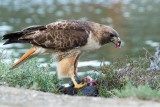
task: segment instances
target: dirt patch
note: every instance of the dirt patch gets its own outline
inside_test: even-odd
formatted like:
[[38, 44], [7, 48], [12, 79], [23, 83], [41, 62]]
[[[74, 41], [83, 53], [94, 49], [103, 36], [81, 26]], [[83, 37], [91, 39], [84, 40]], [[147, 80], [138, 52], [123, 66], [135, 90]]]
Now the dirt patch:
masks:
[[109, 106], [116, 107], [128, 107], [132, 106], [137, 107], [150, 107], [151, 105], [154, 107], [160, 107], [160, 103], [152, 101], [146, 101], [140, 100], [133, 98], [122, 99], [118, 98], [111, 98], [105, 99], [107, 98], [91, 97], [73, 96], [63, 95], [59, 95], [37, 91], [26, 89], [21, 89], [8, 87], [0, 86], [0, 107], [63, 107], [61, 106], [70, 107], [74, 106], [79, 107], [111, 107]]

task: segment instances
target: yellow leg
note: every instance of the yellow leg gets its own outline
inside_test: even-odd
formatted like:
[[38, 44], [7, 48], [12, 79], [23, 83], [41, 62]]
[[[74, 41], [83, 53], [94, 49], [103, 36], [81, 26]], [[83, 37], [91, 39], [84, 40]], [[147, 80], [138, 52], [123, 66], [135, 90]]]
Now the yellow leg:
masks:
[[78, 61], [80, 56], [80, 53], [76, 58], [74, 64], [74, 75], [78, 77], [77, 70]]
[[[76, 71], [75, 68], [76, 70], [78, 60], [77, 57], [78, 57], [76, 54], [70, 57], [65, 58], [58, 62], [58, 73], [60, 77], [62, 77], [68, 75], [69, 75], [74, 84], [74, 88], [80, 88], [86, 85], [88, 84], [86, 83], [82, 84], [82, 83], [79, 84], [75, 81], [74, 76], [75, 73], [75, 76], [78, 76]], [[75, 62], [76, 60], [77, 62]]]
[[76, 69], [75, 71], [74, 69], [74, 73], [77, 78], [78, 76]]

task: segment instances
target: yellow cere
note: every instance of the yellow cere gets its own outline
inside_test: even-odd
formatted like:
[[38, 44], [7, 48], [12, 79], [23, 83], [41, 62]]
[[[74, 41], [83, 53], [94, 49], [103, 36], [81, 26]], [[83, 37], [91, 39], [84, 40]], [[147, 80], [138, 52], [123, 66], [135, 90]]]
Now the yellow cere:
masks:
[[121, 40], [120, 39], [119, 36], [117, 41]]

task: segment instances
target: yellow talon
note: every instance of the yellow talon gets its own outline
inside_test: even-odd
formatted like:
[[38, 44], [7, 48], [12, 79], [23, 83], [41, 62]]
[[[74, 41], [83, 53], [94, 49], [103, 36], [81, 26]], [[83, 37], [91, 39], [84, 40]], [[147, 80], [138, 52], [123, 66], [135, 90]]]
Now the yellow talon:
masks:
[[80, 88], [87, 85], [87, 83], [82, 83], [82, 82], [79, 84], [77, 84], [73, 87], [79, 89]]
[[75, 88], [79, 89], [80, 88], [87, 85], [87, 83], [82, 83], [82, 82], [79, 84], [76, 82], [74, 76], [71, 76], [71, 80], [73, 81], [74, 87]]

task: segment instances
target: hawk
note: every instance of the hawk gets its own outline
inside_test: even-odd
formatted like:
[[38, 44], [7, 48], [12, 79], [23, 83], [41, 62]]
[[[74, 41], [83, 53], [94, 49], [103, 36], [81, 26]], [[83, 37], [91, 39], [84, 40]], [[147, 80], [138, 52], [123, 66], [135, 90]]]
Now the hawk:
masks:
[[33, 45], [30, 50], [21, 57], [10, 69], [11, 70], [17, 67], [22, 64], [29, 59], [37, 56], [44, 53], [53, 53], [53, 55], [58, 64], [57, 65], [58, 77], [70, 76], [71, 80], [73, 81], [75, 89], [76, 88], [80, 88], [86, 85], [86, 83], [81, 83], [79, 84], [75, 81], [74, 76], [78, 76], [77, 73], [77, 66], [80, 55], [84, 52], [93, 50], [97, 49], [106, 44], [112, 42], [117, 46], [115, 47], [120, 47], [121, 43], [119, 36], [116, 30], [108, 26], [89, 21], [69, 20], [63, 20], [65, 21], [60, 21], [51, 23], [46, 25], [41, 25], [31, 26], [20, 31], [13, 33], [5, 34], [2, 39], [7, 41], [4, 44], [4, 45], [12, 43], [28, 43]]

